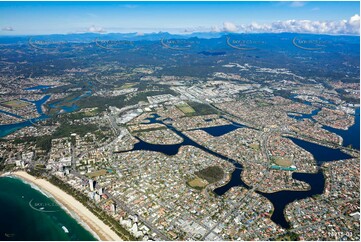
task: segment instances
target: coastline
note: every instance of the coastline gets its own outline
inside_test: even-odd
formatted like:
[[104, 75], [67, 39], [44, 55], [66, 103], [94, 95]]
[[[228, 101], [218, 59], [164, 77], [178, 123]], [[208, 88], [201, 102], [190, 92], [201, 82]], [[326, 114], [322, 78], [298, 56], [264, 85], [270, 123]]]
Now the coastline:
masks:
[[108, 226], [95, 215], [91, 212], [82, 204], [73, 197], [68, 194], [59, 188], [48, 181], [44, 179], [34, 177], [23, 171], [17, 171], [10, 174], [2, 174], [8, 176], [14, 176], [20, 179], [35, 185], [42, 191], [52, 196], [56, 201], [60, 205], [75, 219], [81, 224], [85, 225], [85, 229], [90, 230], [91, 233], [96, 235], [96, 238], [102, 241], [122, 241], [122, 239]]

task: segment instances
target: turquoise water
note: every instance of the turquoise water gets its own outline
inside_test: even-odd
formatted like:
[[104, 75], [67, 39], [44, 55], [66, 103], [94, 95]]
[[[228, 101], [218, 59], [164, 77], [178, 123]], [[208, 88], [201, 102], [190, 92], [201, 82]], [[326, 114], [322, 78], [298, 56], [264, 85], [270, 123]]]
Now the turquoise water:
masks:
[[[0, 125], [0, 138], [8, 135], [16, 131], [25, 127], [30, 126], [39, 121], [49, 118], [49, 116], [43, 113], [41, 107], [50, 97], [50, 95], [47, 95], [42, 98], [36, 101], [32, 101], [25, 99], [20, 99], [31, 103], [35, 103], [37, 111], [40, 116], [39, 117], [17, 123], [10, 124]], [[9, 113], [0, 110], [3, 113]], [[16, 114], [12, 114], [13, 117]]]
[[[29, 102], [35, 104], [36, 106], [37, 111], [40, 116], [39, 117], [24, 121], [17, 123], [10, 124], [0, 125], [0, 138], [8, 135], [16, 131], [25, 127], [30, 126], [37, 122], [50, 118], [51, 117], [45, 114], [44, 113], [42, 109], [42, 105], [48, 101], [51, 96], [52, 95], [45, 95], [45, 96], [38, 100], [34, 101], [26, 99], [20, 99], [23, 101]], [[76, 105], [72, 103], [72, 106], [66, 106], [63, 100], [50, 104], [49, 107], [52, 108], [57, 108], [60, 106], [62, 112], [68, 113], [71, 112], [78, 110], [80, 108]], [[87, 91], [81, 95], [74, 98], [66, 102], [73, 102], [92, 95], [92, 91], [90, 90], [88, 91]], [[18, 116], [17, 115], [0, 110], [1, 113], [5, 113], [5, 114], [17, 117]], [[91, 83], [88, 84], [91, 86]], [[21, 118], [19, 115], [18, 117]]]
[[77, 241], [82, 240], [92, 241], [96, 240], [92, 234], [86, 230], [73, 218], [68, 214], [51, 198], [49, 198], [44, 194], [18, 179], [7, 177], [0, 177], [0, 241], [17, 240], [42, 240], [40, 241], [49, 240], [53, 241], [56, 240], [62, 241], [69, 240], [73, 240]]
[[40, 90], [45, 91], [45, 90], [53, 87], [53, 85], [38, 85], [36, 86], [35, 86], [23, 89], [24, 90]]

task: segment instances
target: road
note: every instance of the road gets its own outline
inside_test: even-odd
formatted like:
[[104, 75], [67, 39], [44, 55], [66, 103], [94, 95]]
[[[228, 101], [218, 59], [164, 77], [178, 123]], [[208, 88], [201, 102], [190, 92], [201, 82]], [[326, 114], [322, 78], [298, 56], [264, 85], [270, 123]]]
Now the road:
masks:
[[[226, 218], [230, 217], [230, 215], [234, 214], [242, 205], [242, 203], [248, 196], [256, 191], [260, 185], [263, 180], [262, 177], [245, 195], [245, 196], [240, 199], [233, 207], [223, 218], [224, 219], [220, 219], [218, 223], [211, 228], [202, 238], [201, 240], [205, 240], [205, 239], [209, 234], [213, 232], [216, 227], [220, 224], [223, 223]], [[267, 144], [268, 134], [267, 136], [262, 138], [262, 140], [261, 147], [263, 147]], [[267, 157], [269, 163], [269, 157], [268, 153], [264, 147], [263, 149], [261, 149], [264, 154], [265, 157]], [[265, 171], [265, 175], [266, 177], [269, 172], [269, 170], [267, 167], [267, 170]]]

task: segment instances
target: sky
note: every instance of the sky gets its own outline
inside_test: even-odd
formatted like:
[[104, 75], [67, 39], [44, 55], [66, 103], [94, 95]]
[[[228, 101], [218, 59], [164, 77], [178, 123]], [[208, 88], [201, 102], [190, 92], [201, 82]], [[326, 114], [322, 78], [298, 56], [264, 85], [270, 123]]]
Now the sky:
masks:
[[87, 32], [102, 33], [111, 33], [118, 32], [125, 33], [136, 32], [140, 34], [160, 31], [174, 33], [209, 32], [288, 32], [360, 35], [360, 5], [358, 1], [352, 2], [0, 2], [0, 35], [27, 35], [83, 33]]

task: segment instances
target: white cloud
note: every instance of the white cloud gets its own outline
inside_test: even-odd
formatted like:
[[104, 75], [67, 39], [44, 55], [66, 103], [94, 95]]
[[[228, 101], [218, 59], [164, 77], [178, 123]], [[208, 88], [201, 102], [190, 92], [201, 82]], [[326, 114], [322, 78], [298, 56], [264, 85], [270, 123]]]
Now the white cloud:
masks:
[[90, 26], [87, 30], [87, 32], [98, 33], [106, 33], [105, 29], [101, 28], [103, 27], [99, 27], [97, 26], [94, 25]]
[[7, 27], [3, 27], [2, 30], [3, 31], [14, 31], [14, 29], [12, 27], [8, 26]]
[[230, 22], [224, 22], [223, 25], [223, 31], [226, 32], [237, 32], [238, 28], [237, 27], [234, 23]]
[[292, 7], [303, 7], [305, 4], [305, 2], [303, 1], [294, 1], [289, 5]]
[[211, 28], [211, 32], [221, 32], [222, 31], [220, 27], [216, 26], [212, 26]]
[[[216, 31], [213, 31], [212, 29], [201, 26], [197, 26], [199, 27], [192, 27], [186, 28], [182, 31], [185, 33], [201, 32], [207, 31], [216, 32]], [[220, 31], [217, 31], [217, 33], [218, 32]]]
[[216, 26], [212, 26], [211, 28], [211, 32], [237, 32], [239, 28], [237, 25], [231, 22], [224, 22], [222, 27]]
[[360, 24], [360, 16], [357, 14], [356, 14], [350, 18], [349, 23], [351, 26], [355, 26], [355, 27], [359, 28]]
[[322, 21], [300, 20], [292, 20], [278, 21], [270, 23], [265, 24], [254, 22], [250, 24], [245, 24], [237, 25], [233, 23], [227, 22], [223, 23], [223, 27], [215, 26], [212, 27], [212, 32], [234, 32], [257, 33], [279, 33], [284, 32], [303, 33], [326, 34], [341, 34], [360, 35], [360, 17], [357, 13], [348, 20], [332, 21]]

